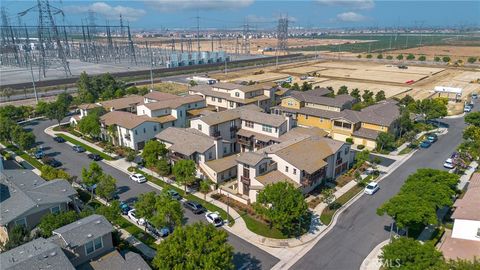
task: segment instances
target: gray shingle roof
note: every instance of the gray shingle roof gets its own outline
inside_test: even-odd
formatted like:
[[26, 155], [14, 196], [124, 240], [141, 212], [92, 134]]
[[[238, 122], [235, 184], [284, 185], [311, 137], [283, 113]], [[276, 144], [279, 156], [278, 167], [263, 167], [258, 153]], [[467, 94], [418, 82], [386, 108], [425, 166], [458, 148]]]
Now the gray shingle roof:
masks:
[[27, 170], [5, 170], [0, 177], [1, 205], [0, 220], [0, 224], [4, 225], [16, 219], [26, 212], [40, 205], [55, 203], [67, 203], [71, 201], [70, 197], [78, 194], [66, 180], [53, 180], [47, 182], [31, 171]]
[[341, 107], [352, 102], [356, 99], [349, 95], [338, 95], [334, 97], [327, 97], [320, 94], [325, 91], [313, 90], [303, 92], [297, 91], [293, 91], [289, 94], [293, 97], [298, 100], [310, 103], [336, 107]]
[[185, 129], [185, 128], [168, 127], [155, 136], [158, 139], [169, 143], [173, 145], [168, 149], [188, 156], [196, 152], [203, 153], [215, 145], [214, 139], [204, 134], [197, 130], [190, 128]]
[[255, 105], [242, 106], [242, 107], [219, 112], [206, 115], [200, 118], [204, 122], [209, 125], [214, 125], [226, 122], [237, 119], [240, 119], [262, 124], [269, 125], [274, 127], [278, 127], [287, 121], [283, 116], [279, 115], [263, 113], [261, 108]]
[[361, 128], [353, 132], [353, 136], [358, 137], [376, 140], [380, 132], [379, 131], [363, 128]]
[[113, 227], [106, 219], [106, 218], [100, 215], [94, 214], [64, 226], [53, 231], [54, 234], [59, 236], [65, 241], [66, 245], [73, 248], [79, 246], [86, 244], [86, 243], [111, 232], [115, 229]]
[[0, 254], [0, 265], [2, 270], [42, 270], [46, 269], [57, 270], [73, 270], [75, 269], [59, 246], [43, 238], [38, 238], [13, 249]]
[[400, 109], [397, 102], [393, 100], [385, 100], [371, 106], [365, 108], [360, 111], [359, 116], [361, 121], [363, 122], [380, 125], [386, 126], [390, 126], [400, 115]]
[[106, 270], [149, 270], [151, 269], [148, 265], [139, 254], [132, 252], [127, 252], [124, 257], [117, 251], [115, 250], [95, 260], [88, 263], [88, 267], [82, 266], [78, 268], [83, 269]]
[[262, 159], [267, 158], [269, 158], [267, 156], [261, 153], [255, 152], [243, 152], [245, 153], [241, 153], [236, 159], [238, 162], [246, 164], [252, 166], [254, 166], [259, 163]]

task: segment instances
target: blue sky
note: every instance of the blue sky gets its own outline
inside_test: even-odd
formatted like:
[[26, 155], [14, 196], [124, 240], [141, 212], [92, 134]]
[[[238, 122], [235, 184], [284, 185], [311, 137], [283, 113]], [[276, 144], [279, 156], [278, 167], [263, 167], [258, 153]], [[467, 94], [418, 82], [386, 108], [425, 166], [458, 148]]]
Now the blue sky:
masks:
[[[363, 0], [325, 0], [303, 1], [298, 0], [284, 1], [244, 0], [157, 0], [143, 1], [139, 0], [127, 1], [92, 1], [50, 0], [52, 5], [64, 10], [66, 23], [79, 23], [86, 18], [89, 10], [94, 10], [97, 24], [103, 24], [107, 20], [112, 24], [118, 24], [120, 14], [127, 20], [133, 28], [141, 29], [178, 28], [195, 28], [197, 13], [200, 18], [200, 24], [202, 28], [223, 28], [228, 29], [239, 28], [245, 21], [259, 28], [275, 27], [273, 22], [280, 16], [288, 14], [293, 22], [293, 26], [303, 27], [310, 26], [326, 28], [353, 27], [380, 27], [415, 26], [453, 26], [480, 25], [480, 1], [385, 1]], [[2, 1], [1, 6], [7, 8], [13, 22], [17, 21], [14, 14], [35, 5], [36, 1]], [[34, 14], [23, 17], [23, 22], [33, 24], [37, 21]]]

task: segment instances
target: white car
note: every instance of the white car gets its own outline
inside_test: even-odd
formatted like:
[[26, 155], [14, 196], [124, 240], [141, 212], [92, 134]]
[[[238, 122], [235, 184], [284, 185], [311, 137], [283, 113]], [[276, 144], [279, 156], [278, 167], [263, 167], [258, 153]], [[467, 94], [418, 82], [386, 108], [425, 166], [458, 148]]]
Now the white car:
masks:
[[223, 225], [223, 221], [218, 212], [207, 212], [205, 215], [206, 218], [208, 222], [212, 224], [216, 227], [222, 226]]
[[143, 175], [138, 173], [134, 173], [136, 174], [130, 175], [129, 179], [134, 181], [138, 183], [143, 183], [147, 181], [146, 177]]
[[128, 211], [127, 216], [133, 221], [139, 225], [143, 226], [144, 224], [145, 226], [145, 222], [146, 222], [144, 218], [138, 218], [136, 215], [135, 209], [130, 209], [132, 210]]
[[471, 112], [472, 111], [472, 107], [469, 105], [468, 105], [464, 107], [464, 112]]
[[364, 192], [369, 195], [373, 195], [375, 192], [379, 190], [379, 188], [378, 183], [374, 182], [370, 182], [365, 188]]
[[455, 168], [455, 165], [453, 163], [453, 159], [449, 158], [444, 162], [443, 166], [446, 168], [451, 169]]

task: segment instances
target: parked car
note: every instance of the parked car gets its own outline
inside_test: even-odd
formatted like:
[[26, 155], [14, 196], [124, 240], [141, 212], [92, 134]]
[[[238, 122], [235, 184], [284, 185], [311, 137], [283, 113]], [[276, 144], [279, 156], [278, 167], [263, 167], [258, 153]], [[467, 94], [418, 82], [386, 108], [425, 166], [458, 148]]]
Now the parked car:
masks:
[[477, 99], [478, 98], [478, 94], [477, 93], [473, 93], [472, 95], [472, 99]]
[[42, 159], [45, 155], [44, 151], [42, 150], [39, 150], [35, 151], [34, 155], [36, 159]]
[[364, 192], [365, 193], [369, 195], [372, 195], [379, 190], [379, 186], [378, 183], [374, 182], [371, 182], [365, 187]]
[[63, 164], [59, 161], [53, 158], [49, 157], [44, 156], [46, 157], [42, 158], [42, 161], [46, 164], [52, 167], [56, 168], [62, 166]]
[[120, 210], [123, 215], [128, 215], [128, 212], [132, 209], [127, 203], [123, 202], [120, 205]]
[[436, 134], [432, 133], [431, 134], [427, 134], [427, 140], [431, 143], [433, 143], [437, 141], [438, 140], [438, 136]]
[[58, 143], [64, 143], [65, 141], [66, 140], [62, 137], [57, 136], [52, 139]]
[[171, 189], [167, 191], [167, 194], [173, 199], [177, 200], [181, 200], [182, 198], [182, 197], [179, 193], [172, 189]]
[[135, 209], [130, 209], [132, 210], [129, 210], [127, 214], [128, 218], [135, 222], [135, 223], [139, 224], [139, 222], [140, 218], [137, 217], [135, 211]]
[[102, 159], [100, 155], [91, 153], [87, 155], [88, 157], [89, 158], [95, 161], [100, 161]]
[[173, 230], [169, 227], [166, 226], [159, 229], [155, 228], [155, 226], [149, 222], [148, 221], [144, 223], [147, 230], [148, 231], [158, 237], [163, 237], [161, 238], [168, 236]]
[[452, 158], [448, 158], [444, 163], [443, 166], [448, 169], [452, 169], [456, 167], [455, 166]]
[[429, 148], [431, 146], [431, 142], [427, 140], [423, 141], [420, 145], [421, 148]]
[[78, 145], [74, 145], [72, 148], [75, 152], [80, 153], [85, 152], [85, 150], [82, 146]]
[[207, 212], [205, 215], [207, 222], [211, 223], [212, 224], [216, 227], [222, 226], [223, 225], [223, 221], [218, 212]]
[[138, 183], [143, 183], [147, 181], [146, 177], [143, 175], [139, 173], [136, 173], [129, 176], [130, 180], [132, 180]]
[[188, 201], [183, 204], [185, 208], [189, 209], [190, 210], [195, 214], [199, 214], [205, 212], [206, 210], [200, 203], [193, 201]]
[[471, 112], [472, 110], [472, 106], [468, 105], [467, 104], [464, 108], [464, 112]]

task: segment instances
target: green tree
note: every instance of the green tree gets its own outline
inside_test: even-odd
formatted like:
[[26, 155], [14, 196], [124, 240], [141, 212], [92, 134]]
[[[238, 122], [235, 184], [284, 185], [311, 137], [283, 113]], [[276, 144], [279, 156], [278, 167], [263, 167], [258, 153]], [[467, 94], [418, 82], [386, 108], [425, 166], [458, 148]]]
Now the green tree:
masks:
[[375, 101], [378, 102], [386, 99], [385, 92], [382, 90], [378, 92], [375, 95]]
[[167, 226], [170, 227], [174, 227], [181, 226], [183, 222], [184, 214], [183, 209], [179, 201], [174, 199], [165, 191], [156, 197], [155, 210], [154, 215], [149, 220], [155, 227], [159, 228]]
[[386, 150], [391, 150], [395, 148], [395, 137], [391, 134], [387, 132], [380, 132], [377, 137], [376, 142], [377, 146], [377, 150], [381, 151], [385, 149]]
[[401, 109], [401, 114], [399, 119], [398, 121], [399, 131], [399, 135], [402, 136], [403, 136], [403, 134], [413, 129], [413, 123], [411, 119], [410, 118], [410, 114], [408, 110], [409, 109], [403, 109], [402, 111]]
[[361, 59], [359, 58], [362, 58], [362, 55], [360, 54], [358, 54], [357, 57], [357, 58]]
[[477, 60], [477, 58], [475, 57], [469, 57], [467, 60], [467, 62], [472, 64], [476, 62]]
[[408, 106], [416, 101], [408, 94], [405, 96], [401, 99], [400, 98], [399, 104], [401, 105]]
[[93, 94], [92, 91], [92, 84], [91, 79], [85, 71], [83, 72], [82, 72], [77, 82], [77, 90], [78, 88], [77, 94], [77, 98], [79, 103], [91, 103], [95, 102], [98, 97]]
[[143, 159], [145, 160], [147, 168], [148, 167], [154, 167], [157, 163], [160, 157], [161, 158], [165, 158], [168, 151], [163, 143], [160, 142], [155, 140], [149, 140], [145, 145], [142, 154]]
[[377, 57], [377, 59], [383, 59], [383, 55], [382, 54], [378, 54]]
[[435, 55], [434, 60], [436, 62], [438, 62], [442, 59], [440, 57], [436, 56]]
[[93, 138], [100, 136], [101, 130], [100, 122], [100, 118], [98, 114], [90, 112], [87, 116], [83, 117], [78, 123], [78, 127], [79, 131]]
[[172, 234], [158, 245], [156, 255], [153, 261], [153, 265], [158, 269], [171, 269], [178, 270], [183, 269], [187, 270], [200, 269], [224, 270], [234, 269], [233, 260], [233, 249], [228, 242], [228, 234], [223, 230], [218, 230], [211, 225], [206, 225], [202, 223], [196, 223], [183, 227], [176, 228]]
[[323, 202], [328, 205], [329, 205], [335, 200], [335, 196], [334, 194], [335, 190], [331, 188], [325, 188], [327, 189], [323, 189], [321, 193], [322, 197], [322, 202]]
[[422, 55], [417, 59], [420, 61], [426, 61], [426, 56]]
[[103, 174], [98, 183], [96, 189], [96, 194], [101, 197], [106, 199], [109, 200], [113, 199], [114, 196], [117, 188], [116, 185], [116, 179], [110, 175], [104, 174]]
[[391, 60], [393, 59], [393, 56], [392, 55], [388, 55], [386, 58], [386, 59]]
[[465, 122], [471, 125], [473, 125], [477, 127], [480, 127], [480, 112], [471, 112], [465, 116]]
[[187, 160], [180, 160], [174, 164], [173, 169], [173, 173], [175, 177], [175, 181], [177, 181], [179, 185], [184, 185], [185, 191], [185, 195], [187, 191], [187, 185], [191, 185], [195, 182], [195, 178], [196, 168], [194, 161], [189, 159]]
[[152, 191], [153, 192], [144, 193], [139, 195], [138, 200], [135, 204], [136, 214], [140, 217], [142, 217], [149, 220], [154, 216], [156, 209], [156, 205], [157, 195]]
[[8, 236], [8, 240], [4, 243], [0, 242], [0, 250], [2, 250], [2, 252], [10, 250], [30, 241], [29, 233], [23, 226], [17, 225], [16, 224], [9, 232]]
[[357, 168], [361, 167], [364, 163], [370, 159], [370, 151], [368, 150], [363, 150], [363, 151], [356, 153], [355, 158], [355, 168]]
[[441, 98], [431, 99], [418, 100], [408, 106], [409, 110], [417, 114], [423, 115], [426, 120], [443, 117], [447, 115], [447, 103], [444, 99]]
[[300, 89], [300, 85], [299, 87], [298, 83], [294, 83], [291, 87], [290, 89], [293, 90], [299, 91]]
[[440, 269], [444, 263], [442, 253], [436, 249], [432, 242], [421, 243], [415, 239], [403, 237], [394, 240], [390, 243], [382, 248], [382, 254], [379, 256], [383, 263], [383, 267], [386, 269], [403, 269], [407, 270], [422, 269]]
[[22, 132], [17, 135], [19, 136], [15, 137], [15, 140], [20, 149], [24, 150], [28, 150], [32, 149], [35, 145], [36, 144], [35, 140], [35, 136], [32, 132], [28, 132], [22, 129]]
[[69, 180], [72, 178], [71, 177], [68, 173], [63, 170], [57, 169], [52, 167], [48, 165], [43, 165], [40, 170], [41, 172], [41, 177], [45, 179], [45, 180], [49, 180], [60, 179]]
[[415, 58], [415, 56], [414, 55], [410, 53], [410, 54], [407, 55], [406, 59], [409, 60], [414, 60]]
[[15, 126], [17, 126], [17, 124], [11, 119], [6, 117], [0, 116], [0, 140], [5, 141], [12, 142], [13, 137], [12, 136], [12, 132]]
[[371, 54], [367, 54], [366, 57], [367, 59], [371, 59], [373, 56]]
[[351, 96], [358, 100], [360, 100], [360, 92], [358, 88], [354, 88], [350, 93]]
[[344, 85], [342, 86], [338, 89], [337, 95], [341, 95], [344, 94], [348, 95], [349, 94], [348, 89], [348, 87]]
[[156, 165], [156, 167], [158, 171], [159, 174], [163, 176], [167, 176], [170, 174], [171, 170], [171, 166], [166, 158], [163, 158], [159, 159]]
[[199, 187], [199, 191], [204, 194], [204, 199], [206, 202], [206, 197], [207, 193], [211, 191], [211, 183], [207, 180], [202, 180], [200, 183]]
[[452, 59], [448, 56], [444, 56], [443, 58], [442, 56], [442, 61], [446, 63], [450, 62], [451, 60]]
[[198, 83], [193, 80], [190, 80], [189, 85], [192, 87], [198, 85]]
[[447, 263], [447, 267], [443, 270], [476, 270], [480, 269], [480, 260], [478, 257], [471, 260], [465, 260], [461, 259], [455, 260], [449, 260]]
[[302, 85], [301, 89], [299, 90], [304, 91], [312, 90], [313, 87], [312, 84], [308, 83], [309, 82], [304, 82]]
[[310, 224], [308, 207], [301, 191], [288, 182], [277, 182], [279, 183], [270, 184], [260, 191], [257, 197], [257, 201], [254, 205], [255, 210], [266, 217], [272, 223], [270, 224], [282, 231], [286, 235], [300, 235], [302, 229], [306, 224]]
[[96, 214], [102, 215], [108, 220], [115, 223], [120, 217], [121, 219], [120, 208], [120, 202], [117, 200], [113, 200], [108, 207], [107, 205], [102, 205], [98, 207], [95, 211]]
[[372, 91], [368, 90], [364, 90], [364, 94], [362, 96], [363, 102], [367, 104], [371, 104], [374, 103], [374, 93]]
[[463, 138], [466, 140], [476, 142], [480, 142], [480, 127], [474, 126], [475, 125], [471, 125], [464, 129], [463, 134]]
[[396, 59], [399, 60], [403, 60], [404, 57], [403, 54], [398, 54], [400, 55], [397, 55]]
[[74, 211], [67, 211], [65, 212], [61, 212], [56, 214], [50, 213], [42, 217], [41, 221], [38, 227], [42, 236], [43, 237], [47, 238], [51, 236], [52, 236], [52, 231], [66, 225], [71, 223], [79, 219], [79, 218], [78, 214]]
[[[103, 176], [103, 169], [96, 163], [94, 162], [90, 163], [90, 164], [88, 169], [84, 167], [83, 166], [81, 174], [82, 176], [82, 181], [87, 187], [91, 187], [99, 182]], [[90, 198], [93, 198], [93, 188], [92, 191], [92, 197]]]

